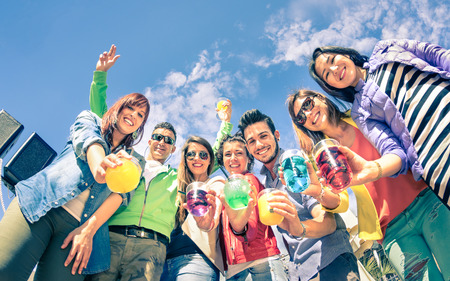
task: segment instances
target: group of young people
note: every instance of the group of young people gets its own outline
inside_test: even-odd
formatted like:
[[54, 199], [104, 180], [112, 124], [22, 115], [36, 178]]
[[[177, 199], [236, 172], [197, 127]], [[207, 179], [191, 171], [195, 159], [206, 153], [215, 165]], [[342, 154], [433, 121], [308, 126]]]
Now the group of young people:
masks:
[[[176, 129], [167, 121], [156, 125], [148, 142], [149, 152], [145, 159], [131, 148], [141, 140], [144, 126], [150, 113], [150, 103], [142, 94], [134, 93], [123, 97], [108, 110], [106, 103], [106, 74], [119, 58], [114, 44], [109, 51], [100, 54], [90, 92], [90, 111], [82, 111], [70, 129], [70, 137], [63, 151], [49, 167], [16, 185], [16, 195], [0, 223], [0, 280], [27, 280], [37, 264], [34, 280], [219, 280], [221, 275], [230, 280], [359, 280], [358, 266], [344, 222], [338, 213], [348, 210], [349, 197], [347, 192], [335, 193], [322, 185], [311, 163], [307, 162], [311, 184], [303, 193], [294, 193], [286, 188], [278, 159], [284, 151], [279, 145], [280, 133], [270, 117], [255, 109], [245, 112], [240, 118], [237, 132], [232, 135], [232, 105], [229, 100], [214, 146], [200, 136], [190, 136], [181, 149], [181, 160], [177, 170], [165, 162], [176, 149]], [[449, 227], [449, 107], [450, 52], [436, 45], [408, 40], [380, 41], [369, 59], [352, 49], [328, 46], [314, 50], [309, 73], [327, 93], [299, 90], [287, 98], [288, 109], [302, 150], [310, 152], [314, 143], [329, 137], [337, 140], [353, 171], [351, 188], [357, 199], [359, 233], [364, 239], [379, 240], [400, 277], [406, 280], [449, 280], [449, 247], [445, 242]], [[142, 168], [141, 179], [136, 189], [126, 194], [111, 193], [105, 182], [105, 170], [122, 164], [121, 158], [137, 157]], [[222, 165], [229, 174], [242, 174], [251, 186], [248, 208], [236, 211], [227, 205], [223, 192], [225, 177], [210, 175]], [[202, 217], [194, 216], [187, 211], [186, 188], [191, 182], [204, 182], [208, 187], [208, 212]], [[259, 220], [256, 195], [265, 188], [277, 189], [268, 201], [271, 208], [285, 219], [275, 227], [266, 226]], [[254, 158], [263, 164], [257, 178], [252, 172]], [[289, 255], [288, 261], [281, 258], [279, 245], [284, 245]]]

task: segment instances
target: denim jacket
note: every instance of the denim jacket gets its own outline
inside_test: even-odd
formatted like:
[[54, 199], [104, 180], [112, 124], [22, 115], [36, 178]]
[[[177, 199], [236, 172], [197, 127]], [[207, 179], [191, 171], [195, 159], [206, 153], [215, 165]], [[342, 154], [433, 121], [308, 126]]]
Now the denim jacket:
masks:
[[[44, 216], [50, 209], [60, 207], [77, 196], [87, 188], [91, 189], [83, 211], [80, 224], [88, 220], [91, 216], [109, 195], [111, 193], [106, 184], [96, 183], [88, 165], [86, 153], [89, 146], [95, 143], [102, 145], [107, 155], [111, 153], [110, 144], [104, 140], [101, 134], [101, 119], [95, 114], [90, 111], [82, 111], [70, 129], [70, 137], [62, 153], [46, 168], [30, 178], [20, 182], [16, 186], [16, 192], [22, 212], [29, 222], [34, 223]], [[110, 251], [109, 234], [106, 222], [98, 230], [94, 236], [92, 252], [87, 267], [83, 270], [83, 274], [91, 274], [103, 271], [110, 267]], [[141, 156], [137, 156], [142, 166], [146, 162]]]

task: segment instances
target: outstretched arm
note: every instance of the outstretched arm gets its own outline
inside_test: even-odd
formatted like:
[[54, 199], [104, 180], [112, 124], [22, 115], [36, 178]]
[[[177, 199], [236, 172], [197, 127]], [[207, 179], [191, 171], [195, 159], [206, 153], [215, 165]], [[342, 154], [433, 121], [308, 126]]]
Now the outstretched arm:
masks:
[[269, 205], [275, 212], [283, 216], [284, 220], [278, 226], [284, 229], [294, 236], [312, 238], [319, 238], [332, 233], [336, 230], [336, 223], [334, 217], [334, 215], [324, 211], [319, 204], [313, 207], [311, 214], [314, 218], [304, 221], [300, 221], [295, 205], [290, 201], [286, 193], [281, 191], [274, 191], [273, 196], [268, 199]]
[[[73, 230], [65, 239], [61, 247], [63, 249], [67, 247], [72, 242], [71, 250], [65, 262], [65, 266], [68, 266], [75, 257], [75, 260], [72, 269], [72, 274], [78, 273], [81, 274], [83, 269], [87, 266], [92, 250], [92, 246], [93, 238], [98, 229], [111, 217], [121, 204], [123, 199], [121, 195], [113, 192], [102, 204], [88, 220], [79, 227]], [[109, 167], [113, 168], [119, 165], [122, 165], [120, 158], [126, 158], [131, 159], [131, 156], [123, 150], [120, 151], [116, 154], [111, 154], [105, 157], [105, 153], [103, 147], [97, 143], [93, 143], [87, 150], [87, 159], [88, 163], [96, 181], [100, 183], [105, 183], [105, 170]]]
[[104, 52], [100, 54], [99, 59], [96, 66], [96, 71], [94, 71], [94, 75], [90, 90], [90, 105], [91, 111], [101, 117], [105, 114], [107, 110], [106, 99], [106, 91], [107, 87], [106, 80], [107, 75], [106, 73], [115, 63], [120, 56], [121, 55], [116, 55], [116, 46], [112, 45], [109, 52]]

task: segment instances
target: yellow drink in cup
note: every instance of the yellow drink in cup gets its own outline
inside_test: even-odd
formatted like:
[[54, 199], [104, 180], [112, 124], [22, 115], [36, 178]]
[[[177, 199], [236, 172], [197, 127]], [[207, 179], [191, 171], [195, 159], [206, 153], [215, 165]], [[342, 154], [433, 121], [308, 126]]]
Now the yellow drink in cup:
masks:
[[228, 106], [229, 105], [225, 104], [228, 100], [228, 99], [224, 97], [220, 97], [216, 103], [216, 107], [217, 111], [216, 118], [219, 118], [217, 119], [221, 120], [226, 117], [226, 112], [228, 108]]
[[114, 168], [107, 168], [105, 177], [107, 186], [112, 192], [119, 193], [126, 193], [131, 191], [137, 187], [139, 183], [141, 174], [141, 168], [137, 159], [133, 157], [131, 160], [124, 158], [119, 159], [123, 162], [123, 164]]
[[220, 100], [217, 104], [217, 109], [220, 111], [224, 111], [229, 107], [223, 104], [227, 101], [225, 100]]
[[258, 195], [258, 205], [259, 217], [261, 222], [266, 225], [277, 225], [281, 223], [283, 221], [284, 217], [279, 214], [275, 213], [269, 206], [267, 199], [273, 196], [274, 196], [271, 192], [275, 191], [277, 189], [271, 188], [266, 188], [261, 191]]

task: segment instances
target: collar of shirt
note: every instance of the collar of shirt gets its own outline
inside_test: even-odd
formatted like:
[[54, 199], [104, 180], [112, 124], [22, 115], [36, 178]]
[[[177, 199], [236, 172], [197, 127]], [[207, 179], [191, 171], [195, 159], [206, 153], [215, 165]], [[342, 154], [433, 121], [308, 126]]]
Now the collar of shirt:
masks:
[[272, 171], [277, 175], [276, 179], [272, 179], [272, 178], [271, 174], [268, 169], [264, 164], [260, 170], [260, 174], [265, 177], [264, 184], [268, 189], [268, 187], [275, 188], [282, 186], [282, 184], [278, 176], [278, 170], [279, 166], [280, 166], [279, 161], [280, 156], [284, 153], [284, 149], [280, 148], [278, 154], [276, 158], [275, 164]]
[[147, 160], [146, 162], [145, 169], [143, 173], [143, 175], [145, 178], [147, 184], [157, 175], [162, 172], [167, 171], [168, 171], [169, 167], [166, 165], [161, 164], [159, 161], [151, 160]]

